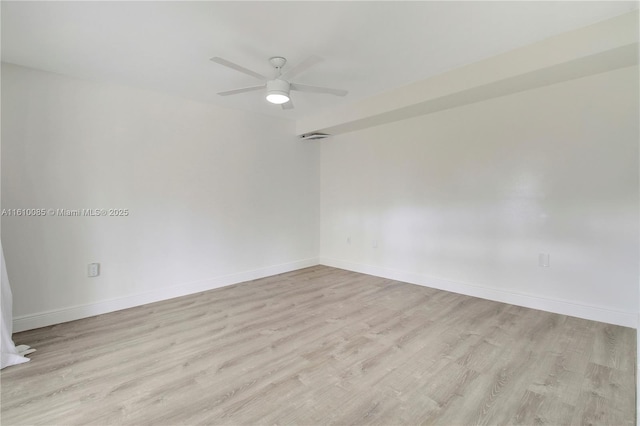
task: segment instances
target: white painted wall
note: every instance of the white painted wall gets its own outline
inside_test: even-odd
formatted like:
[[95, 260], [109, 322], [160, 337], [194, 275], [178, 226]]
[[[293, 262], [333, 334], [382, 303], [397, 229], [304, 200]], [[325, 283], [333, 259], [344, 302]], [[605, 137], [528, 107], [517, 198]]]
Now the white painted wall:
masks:
[[[58, 322], [202, 290], [314, 264], [320, 251], [322, 263], [508, 302], [635, 327], [638, 317], [638, 131], [637, 67], [622, 69], [343, 135], [314, 144], [296, 141], [292, 122], [230, 110], [150, 92], [89, 82], [5, 64], [2, 68], [2, 208], [129, 208], [129, 218], [2, 218], [2, 237], [15, 299], [16, 330]], [[86, 278], [86, 263], [101, 262], [102, 276]], [[537, 267], [539, 252], [551, 253], [551, 268]]]
[[[323, 141], [321, 148], [321, 259], [322, 263], [518, 304], [610, 322], [636, 326], [638, 305], [639, 212], [638, 157], [638, 67], [630, 67], [346, 134]], [[550, 253], [550, 268], [538, 267], [538, 253]]]
[[[17, 330], [76, 318], [272, 274], [317, 263], [319, 218], [319, 143], [297, 141], [292, 121], [226, 109], [146, 91], [85, 81], [11, 65], [2, 64], [2, 208], [128, 208], [130, 217], [2, 217], [2, 237], [12, 287]], [[87, 263], [101, 262], [101, 277], [87, 279]]]

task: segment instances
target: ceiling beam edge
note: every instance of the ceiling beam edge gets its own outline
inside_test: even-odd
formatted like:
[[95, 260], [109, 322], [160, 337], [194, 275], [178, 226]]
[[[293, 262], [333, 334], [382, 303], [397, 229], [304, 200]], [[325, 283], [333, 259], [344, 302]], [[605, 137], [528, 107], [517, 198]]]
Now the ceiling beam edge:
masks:
[[638, 10], [596, 24], [553, 37], [546, 40], [450, 71], [437, 76], [366, 99], [340, 107], [326, 113], [297, 120], [297, 135], [319, 132], [335, 135], [414, 117], [556, 83], [638, 64]]

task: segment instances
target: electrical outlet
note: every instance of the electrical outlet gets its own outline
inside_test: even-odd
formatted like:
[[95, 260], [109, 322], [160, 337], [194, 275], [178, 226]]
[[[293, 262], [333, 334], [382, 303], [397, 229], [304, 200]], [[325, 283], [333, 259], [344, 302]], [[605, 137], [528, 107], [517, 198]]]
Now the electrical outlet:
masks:
[[351, 237], [347, 237], [347, 244], [351, 244]]
[[99, 276], [100, 272], [100, 264], [98, 263], [90, 263], [88, 266], [88, 277], [95, 277]]
[[377, 240], [373, 240], [372, 245], [373, 248], [378, 248], [378, 242]]
[[550, 267], [550, 255], [547, 253], [540, 253], [539, 255], [539, 259], [538, 266], [541, 267]]

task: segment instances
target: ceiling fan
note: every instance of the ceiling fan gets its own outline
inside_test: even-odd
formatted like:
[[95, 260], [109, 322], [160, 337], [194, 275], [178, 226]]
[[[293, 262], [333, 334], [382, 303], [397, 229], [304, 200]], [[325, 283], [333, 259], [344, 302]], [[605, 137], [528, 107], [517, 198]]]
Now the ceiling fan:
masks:
[[294, 91], [329, 94], [340, 96], [345, 96], [348, 92], [345, 90], [328, 88], [290, 82], [291, 78], [305, 71], [323, 60], [316, 56], [311, 56], [296, 66], [287, 70], [283, 75], [282, 70], [287, 61], [282, 57], [273, 57], [269, 59], [270, 64], [275, 68], [275, 76], [271, 79], [251, 70], [219, 57], [214, 57], [209, 60], [233, 69], [263, 81], [263, 84], [221, 92], [217, 95], [225, 96], [264, 89], [266, 88], [266, 100], [271, 103], [281, 105], [282, 109], [293, 109], [293, 103], [290, 97], [290, 91]]

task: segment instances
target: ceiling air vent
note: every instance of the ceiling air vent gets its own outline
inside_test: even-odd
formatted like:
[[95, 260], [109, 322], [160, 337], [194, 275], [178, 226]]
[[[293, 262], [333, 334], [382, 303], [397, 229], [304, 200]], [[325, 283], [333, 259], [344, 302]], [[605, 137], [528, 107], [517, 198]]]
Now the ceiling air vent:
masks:
[[300, 138], [300, 139], [305, 140], [315, 140], [324, 139], [330, 137], [331, 135], [324, 133], [310, 133], [306, 134], [303, 134]]

